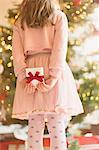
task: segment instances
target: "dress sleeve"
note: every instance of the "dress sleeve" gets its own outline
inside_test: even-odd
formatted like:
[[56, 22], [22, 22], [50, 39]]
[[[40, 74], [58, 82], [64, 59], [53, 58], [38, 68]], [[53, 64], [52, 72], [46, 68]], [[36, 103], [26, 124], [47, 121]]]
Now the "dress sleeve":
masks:
[[15, 76], [18, 77], [19, 82], [20, 81], [26, 77], [25, 72], [26, 65], [25, 60], [24, 50], [23, 47], [22, 42], [22, 38], [20, 34], [20, 30], [18, 25], [14, 25], [13, 28], [12, 44], [12, 49], [13, 63]]
[[55, 27], [55, 32], [53, 45], [51, 57], [50, 56], [49, 72], [50, 75], [57, 78], [60, 77], [62, 71], [64, 70], [66, 58], [67, 49], [68, 35], [68, 23], [67, 18], [65, 14], [66, 13], [60, 12], [57, 17], [57, 19]]

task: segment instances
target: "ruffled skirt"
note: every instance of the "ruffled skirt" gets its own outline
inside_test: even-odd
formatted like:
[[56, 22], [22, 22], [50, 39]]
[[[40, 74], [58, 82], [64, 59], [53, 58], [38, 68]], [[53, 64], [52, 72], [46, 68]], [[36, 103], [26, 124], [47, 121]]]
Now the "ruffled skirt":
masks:
[[[24, 119], [28, 119], [30, 113], [39, 114], [37, 113], [42, 114], [40, 113], [47, 115], [45, 114], [56, 113], [60, 114], [62, 113], [68, 117], [77, 115], [81, 113], [83, 113], [83, 107], [81, 101], [77, 92], [75, 81], [71, 71], [67, 63], [65, 63], [65, 69], [66, 70], [62, 71], [61, 77], [60, 77], [55, 85], [50, 91], [43, 93], [39, 91], [37, 91], [34, 93], [33, 94], [29, 94], [25, 93], [23, 88], [21, 84], [17, 78], [16, 89], [14, 99], [13, 107], [12, 118]], [[47, 52], [35, 52], [35, 51], [29, 54], [26, 60], [27, 65], [29, 68], [38, 67], [43, 67], [44, 69], [44, 76], [46, 79], [49, 75], [49, 67], [50, 57], [51, 53], [49, 51]]]

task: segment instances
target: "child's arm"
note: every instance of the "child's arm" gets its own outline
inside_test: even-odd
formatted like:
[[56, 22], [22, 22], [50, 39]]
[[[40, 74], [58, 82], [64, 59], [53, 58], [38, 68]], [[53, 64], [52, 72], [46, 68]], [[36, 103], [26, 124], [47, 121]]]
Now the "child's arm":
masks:
[[54, 40], [52, 52], [50, 59], [49, 70], [49, 75], [50, 75], [49, 79], [46, 80], [45, 83], [42, 83], [38, 85], [38, 90], [43, 91], [41, 92], [45, 92], [48, 91], [54, 87], [58, 79], [59, 77], [60, 79], [61, 73], [64, 70], [66, 58], [67, 49], [68, 33], [68, 24], [66, 16], [63, 12], [60, 12], [60, 14], [58, 14], [58, 16], [56, 24], [56, 28]]
[[64, 70], [64, 67], [66, 59], [67, 48], [68, 36], [68, 22], [66, 16], [63, 12], [60, 12], [57, 19], [55, 27], [56, 31], [55, 29], [55, 34], [53, 46], [52, 53], [50, 59], [49, 70], [50, 68], [50, 75], [57, 78], [60, 77], [62, 70]]
[[20, 32], [21, 28], [20, 30], [19, 25], [17, 22], [16, 25], [13, 26], [13, 30], [12, 45], [12, 53], [13, 59], [14, 71], [16, 78], [17, 76], [19, 81], [20, 81], [24, 79], [26, 77], [25, 72], [26, 65], [25, 60], [24, 51], [22, 43], [22, 38]]

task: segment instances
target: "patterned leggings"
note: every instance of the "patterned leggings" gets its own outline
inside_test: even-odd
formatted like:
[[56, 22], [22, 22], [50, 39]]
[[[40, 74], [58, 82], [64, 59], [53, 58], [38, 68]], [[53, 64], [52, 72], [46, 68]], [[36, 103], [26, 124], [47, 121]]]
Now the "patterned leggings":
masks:
[[[65, 121], [66, 118], [62, 115], [53, 114], [49, 114], [48, 116], [47, 114], [47, 121], [48, 119], [47, 126], [49, 131], [50, 139], [50, 150], [67, 150], [66, 142], [65, 129], [66, 126]], [[28, 142], [29, 150], [43, 150], [43, 136], [45, 124], [44, 119], [44, 115], [42, 114], [34, 114], [36, 115], [32, 114], [34, 115], [29, 116], [29, 123], [28, 127], [29, 125], [28, 134]]]

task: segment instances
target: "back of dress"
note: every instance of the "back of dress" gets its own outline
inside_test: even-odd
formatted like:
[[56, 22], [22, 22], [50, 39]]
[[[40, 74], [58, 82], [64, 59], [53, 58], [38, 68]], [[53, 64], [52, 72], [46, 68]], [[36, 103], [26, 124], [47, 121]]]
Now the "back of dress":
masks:
[[[68, 117], [72, 116], [77, 115], [83, 112], [83, 108], [80, 100], [78, 95], [74, 79], [71, 71], [67, 63], [66, 62], [67, 44], [68, 38], [68, 24], [66, 16], [62, 11], [58, 10], [56, 10], [53, 15], [53, 24], [55, 25], [50, 26], [46, 26], [42, 28], [27, 28], [27, 26], [25, 26], [25, 30], [22, 30], [19, 24], [18, 23], [15, 27], [14, 25], [13, 39], [13, 43], [12, 44], [13, 48], [12, 55], [13, 53], [14, 63], [14, 68], [15, 74], [17, 77], [17, 83], [15, 95], [14, 99], [13, 112], [12, 117], [15, 118], [24, 119], [28, 119], [29, 114], [31, 113], [42, 114], [59, 113], [63, 113]], [[28, 68], [35, 68], [37, 67], [43, 67], [44, 69], [44, 75], [45, 79], [51, 76], [57, 79], [55, 86], [48, 91], [47, 92], [36, 90], [36, 92], [34, 93], [25, 92], [23, 87], [22, 86], [20, 81], [26, 78], [26, 74], [25, 69]], [[26, 58], [29, 54], [29, 56], [26, 60]], [[20, 110], [20, 108], [22, 102], [22, 106]]]

